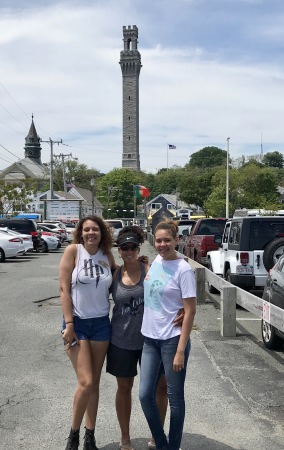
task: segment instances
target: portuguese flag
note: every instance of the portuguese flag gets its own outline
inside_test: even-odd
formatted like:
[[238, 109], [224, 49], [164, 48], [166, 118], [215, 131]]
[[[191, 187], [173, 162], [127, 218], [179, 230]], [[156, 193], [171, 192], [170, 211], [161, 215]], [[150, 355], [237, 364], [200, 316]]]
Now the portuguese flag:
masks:
[[141, 185], [134, 185], [134, 189], [135, 197], [138, 198], [142, 198], [147, 197], [151, 194], [150, 193], [149, 189]]

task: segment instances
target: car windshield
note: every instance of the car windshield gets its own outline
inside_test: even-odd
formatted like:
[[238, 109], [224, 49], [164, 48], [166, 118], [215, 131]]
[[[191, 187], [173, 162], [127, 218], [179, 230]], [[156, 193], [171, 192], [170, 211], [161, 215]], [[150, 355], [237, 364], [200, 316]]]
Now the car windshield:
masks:
[[220, 234], [222, 235], [224, 230], [226, 219], [217, 219], [213, 220], [211, 219], [203, 221], [199, 229], [197, 234], [202, 235], [202, 234], [207, 235], [215, 235]]

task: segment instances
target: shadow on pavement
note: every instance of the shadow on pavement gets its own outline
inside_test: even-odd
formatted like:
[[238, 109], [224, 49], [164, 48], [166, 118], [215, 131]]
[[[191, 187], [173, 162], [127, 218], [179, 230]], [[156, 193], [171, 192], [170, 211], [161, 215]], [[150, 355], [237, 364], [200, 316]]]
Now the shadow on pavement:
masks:
[[[195, 450], [241, 450], [240, 448], [232, 447], [228, 445], [207, 437], [203, 435], [197, 434], [184, 433], [182, 443], [182, 450], [194, 449]], [[132, 445], [135, 450], [144, 450], [148, 449], [148, 443], [149, 439], [143, 439], [139, 438], [135, 439], [132, 438], [131, 441]], [[119, 447], [119, 442], [113, 442], [115, 443], [108, 444], [104, 446], [99, 446], [100, 450], [117, 450]]]

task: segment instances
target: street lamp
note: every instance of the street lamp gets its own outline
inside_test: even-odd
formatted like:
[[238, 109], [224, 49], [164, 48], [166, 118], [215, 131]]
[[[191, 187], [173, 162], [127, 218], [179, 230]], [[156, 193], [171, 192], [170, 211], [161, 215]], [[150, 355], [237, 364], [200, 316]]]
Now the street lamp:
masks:
[[226, 217], [228, 220], [229, 216], [229, 143], [230, 137], [228, 137], [227, 140], [227, 159], [226, 176]]
[[93, 175], [90, 181], [91, 188], [92, 198], [92, 215], [94, 215], [94, 183], [95, 185], [94, 180], [94, 178]]

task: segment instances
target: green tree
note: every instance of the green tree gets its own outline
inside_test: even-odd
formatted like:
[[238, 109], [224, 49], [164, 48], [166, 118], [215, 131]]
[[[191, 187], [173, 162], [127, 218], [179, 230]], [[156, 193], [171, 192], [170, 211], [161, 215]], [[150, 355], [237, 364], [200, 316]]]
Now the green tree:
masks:
[[212, 187], [212, 178], [215, 172], [214, 169], [201, 170], [193, 167], [193, 168], [183, 171], [181, 179], [179, 181], [178, 189], [180, 194], [179, 195], [181, 200], [188, 204], [195, 204], [199, 206], [204, 208], [204, 204], [211, 193]]
[[[230, 169], [229, 176], [229, 214], [231, 217], [235, 210], [240, 208], [255, 209], [277, 209], [279, 206], [278, 196], [276, 188], [278, 184], [277, 175], [274, 169], [258, 165], [252, 162], [249, 164], [245, 164], [241, 169]], [[208, 214], [215, 216], [221, 216], [225, 217], [226, 209], [226, 170], [220, 168], [212, 178], [211, 193], [205, 202], [204, 206]]]
[[8, 215], [14, 214], [20, 211], [26, 211], [26, 206], [31, 200], [36, 187], [36, 182], [32, 180], [27, 180], [20, 185], [16, 185], [11, 183], [5, 184], [5, 182], [1, 180], [0, 183], [0, 200], [1, 198], [0, 207], [0, 214], [5, 215], [10, 214]]
[[[134, 208], [134, 191], [133, 186], [140, 184], [144, 185], [144, 181], [146, 178], [145, 174], [138, 172], [122, 168], [123, 169], [115, 169], [110, 172], [98, 180], [96, 191], [96, 195], [104, 206], [104, 216], [109, 218], [122, 217], [132, 217]], [[137, 198], [136, 206], [142, 204], [142, 200]]]
[[226, 165], [227, 157], [227, 151], [221, 149], [217, 147], [212, 146], [208, 146], [192, 154], [189, 163], [184, 168], [189, 169], [195, 167], [202, 169], [206, 169], [212, 167]]
[[[76, 186], [87, 189], [90, 189], [90, 183], [93, 176], [95, 180], [103, 176], [98, 170], [93, 168], [89, 169], [86, 164], [81, 164], [77, 161], [73, 159], [65, 161], [65, 171], [66, 181], [70, 181]], [[54, 185], [54, 190], [62, 191], [64, 190], [63, 179], [63, 171], [62, 162], [58, 160], [55, 160], [54, 165], [53, 177]]]
[[264, 155], [262, 161], [265, 166], [279, 168], [279, 169], [283, 169], [284, 165], [284, 159], [283, 154], [277, 151], [273, 151], [275, 152], [269, 152]]

